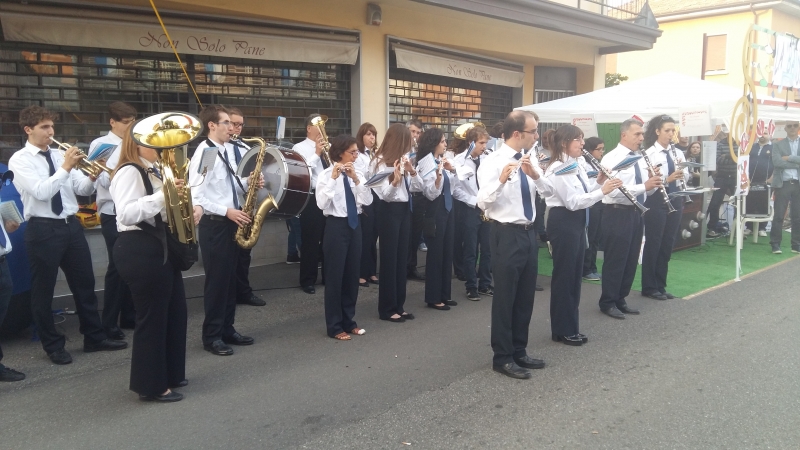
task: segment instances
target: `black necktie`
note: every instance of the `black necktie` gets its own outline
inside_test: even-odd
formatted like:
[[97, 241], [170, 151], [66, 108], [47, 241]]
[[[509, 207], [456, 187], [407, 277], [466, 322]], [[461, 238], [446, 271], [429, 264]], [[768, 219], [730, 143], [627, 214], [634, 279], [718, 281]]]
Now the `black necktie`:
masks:
[[[524, 215], [528, 221], [533, 221], [533, 211], [532, 202], [529, 185], [526, 174], [520, 168], [519, 171], [521, 191]], [[514, 158], [519, 161], [522, 157], [522, 153], [517, 153]]]
[[237, 142], [233, 142], [235, 161], [238, 168], [238, 166], [241, 160], [241, 154], [239, 148], [239, 146]]
[[[667, 158], [668, 172], [668, 176], [672, 174], [675, 170], [675, 165], [673, 160], [670, 155], [670, 151], [666, 150], [662, 150], [666, 153]], [[668, 184], [667, 190], [668, 194], [678, 191], [676, 181], [673, 181]]]
[[345, 197], [346, 202], [348, 223], [351, 229], [356, 229], [359, 223], [358, 218], [357, 207], [354, 195], [351, 187], [348, 181], [347, 176], [341, 175], [343, 180]]
[[[237, 193], [232, 174], [228, 171], [228, 176], [230, 184], [233, 197], [234, 208], [239, 210], [239, 202]], [[229, 160], [227, 151], [225, 151], [224, 156], [225, 161], [229, 166]]]
[[[580, 174], [576, 174], [577, 177], [581, 183], [584, 191], [586, 193], [588, 193], [588, 189], [585, 182], [584, 181], [581, 177]], [[589, 208], [585, 208], [585, 227], [588, 227], [589, 221]]]
[[[63, 205], [60, 190], [51, 198], [51, 210], [55, 215], [60, 215], [63, 210]], [[49, 167], [50, 176], [54, 175], [56, 170], [49, 151], [40, 151], [39, 154], [46, 159]]]
[[408, 181], [405, 175], [403, 175], [403, 178], [405, 186], [407, 191], [409, 207], [410, 211], [413, 212], [412, 196], [411, 195]]
[[[446, 211], [451, 211], [452, 207], [452, 195], [450, 191], [450, 186], [449, 177], [443, 173], [443, 184], [442, 193], [444, 196], [444, 202]], [[437, 161], [437, 165], [440, 163]]]
[[475, 164], [475, 172], [476, 182], [476, 186], [478, 189], [480, 188], [477, 175], [481, 160], [479, 156], [478, 159], [474, 160]]
[[[634, 163], [635, 175], [635, 180], [636, 184], [642, 184], [642, 177], [638, 162], [638, 161]], [[644, 204], [646, 199], [645, 194], [641, 194], [635, 198], [639, 203]], [[635, 157], [636, 153], [632, 151], [628, 154]]]

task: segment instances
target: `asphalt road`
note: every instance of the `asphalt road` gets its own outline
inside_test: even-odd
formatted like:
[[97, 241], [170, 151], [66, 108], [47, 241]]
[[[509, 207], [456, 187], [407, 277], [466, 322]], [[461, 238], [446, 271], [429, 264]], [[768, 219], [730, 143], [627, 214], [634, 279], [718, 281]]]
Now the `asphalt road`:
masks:
[[[0, 449], [228, 449], [263, 448], [353, 449], [560, 448], [571, 449], [800, 448], [800, 351], [794, 340], [800, 330], [797, 289], [798, 259], [689, 300], [654, 301], [632, 294], [628, 303], [643, 313], [621, 321], [602, 316], [596, 307], [600, 287], [584, 284], [581, 329], [591, 342], [575, 349], [549, 340], [549, 289], [537, 294], [528, 351], [530, 355], [545, 359], [548, 366], [526, 381], [513, 380], [492, 372], [489, 333], [491, 299], [472, 302], [462, 298], [463, 284], [454, 279], [453, 292], [460, 305], [445, 313], [422, 307], [422, 283], [410, 282], [407, 309], [418, 318], [400, 325], [377, 320], [377, 287], [361, 288], [357, 319], [367, 334], [342, 343], [325, 336], [321, 287], [313, 297], [292, 288], [257, 292], [268, 301], [267, 307], [241, 307], [237, 313], [237, 330], [256, 339], [255, 346], [237, 348], [234, 357], [216, 357], [202, 350], [199, 335], [203, 312], [200, 299], [190, 299], [187, 372], [190, 382], [182, 402], [166, 405], [143, 403], [127, 389], [130, 351], [83, 354], [75, 316], [69, 316], [62, 326], [70, 339], [67, 346], [75, 361], [69, 366], [52, 366], [40, 346], [24, 336], [4, 341], [5, 363], [28, 374], [24, 382], [0, 384]], [[294, 280], [296, 267], [267, 266], [272, 279]]]

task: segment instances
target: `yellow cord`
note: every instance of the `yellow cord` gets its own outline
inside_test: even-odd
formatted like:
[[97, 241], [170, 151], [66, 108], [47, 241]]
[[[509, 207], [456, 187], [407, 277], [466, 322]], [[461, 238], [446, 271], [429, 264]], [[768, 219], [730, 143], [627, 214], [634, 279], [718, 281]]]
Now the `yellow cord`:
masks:
[[154, 2], [154, 0], [150, 0], [150, 3], [161, 26], [168, 40], [179, 63], [189, 85], [197, 101], [202, 109], [203, 105], [187, 72], [184, 64], [181, 60], [172, 40], [168, 33], [167, 29], [162, 20]]

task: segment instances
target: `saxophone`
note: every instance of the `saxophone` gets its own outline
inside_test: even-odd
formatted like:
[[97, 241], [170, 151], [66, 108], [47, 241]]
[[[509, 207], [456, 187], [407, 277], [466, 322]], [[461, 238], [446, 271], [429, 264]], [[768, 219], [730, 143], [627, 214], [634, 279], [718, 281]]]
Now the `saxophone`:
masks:
[[[251, 179], [245, 198], [244, 206], [242, 204], [242, 211], [248, 214], [249, 218], [251, 219], [250, 223], [239, 226], [235, 235], [235, 240], [240, 247], [244, 249], [250, 249], [255, 246], [259, 238], [262, 225], [266, 217], [272, 212], [278, 209], [275, 201], [270, 193], [259, 205], [255, 204], [258, 200], [258, 182]], [[233, 135], [230, 140], [240, 140], [245, 143], [252, 142], [261, 146], [256, 159], [254, 168], [252, 173], [256, 175], [260, 174], [267, 148], [267, 143], [260, 137], [239, 139], [238, 135]]]

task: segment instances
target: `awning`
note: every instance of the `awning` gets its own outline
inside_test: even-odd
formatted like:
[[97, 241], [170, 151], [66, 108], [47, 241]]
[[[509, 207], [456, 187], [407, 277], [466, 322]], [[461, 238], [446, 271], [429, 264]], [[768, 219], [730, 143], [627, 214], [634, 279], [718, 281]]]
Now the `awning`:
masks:
[[[5, 40], [67, 46], [103, 48], [138, 51], [173, 53], [173, 51], [156, 18], [144, 22], [137, 16], [129, 21], [118, 20], [114, 21], [93, 17], [65, 17], [4, 11], [0, 20]], [[360, 44], [352, 41], [331, 39], [316, 39], [249, 32], [228, 31], [202, 26], [171, 25], [167, 22], [167, 29], [179, 53], [222, 57], [333, 64], [355, 64], [358, 57]]]
[[523, 86], [524, 71], [520, 70], [514, 70], [492, 66], [471, 61], [466, 58], [435, 53], [416, 49], [411, 47], [394, 44], [392, 47], [395, 53], [398, 68], [424, 73], [484, 83], [518, 88]]

